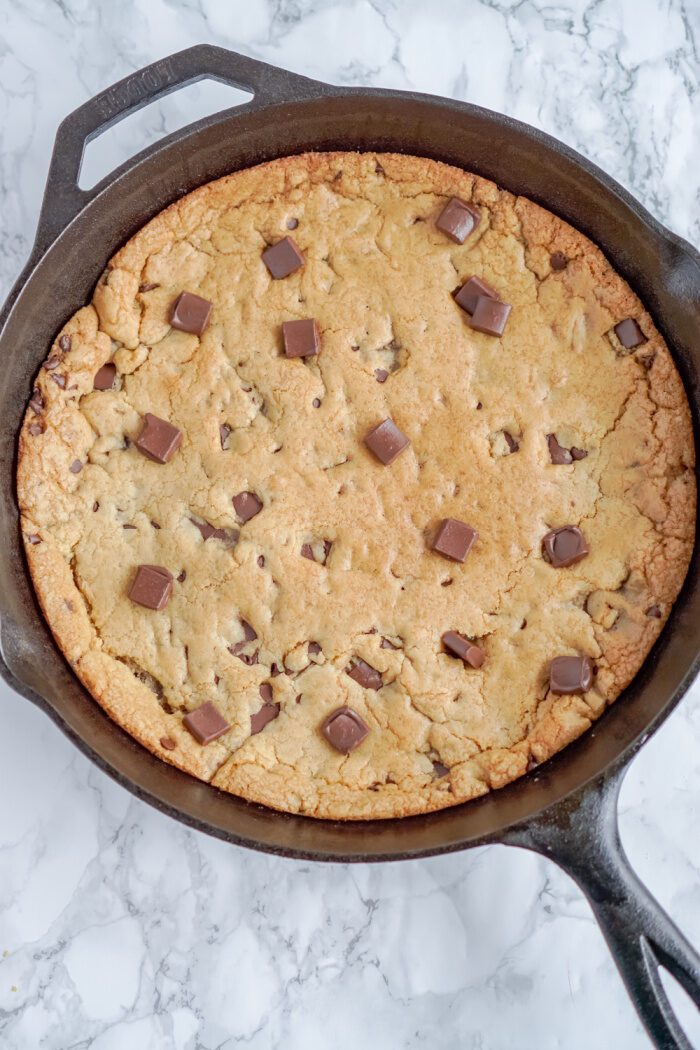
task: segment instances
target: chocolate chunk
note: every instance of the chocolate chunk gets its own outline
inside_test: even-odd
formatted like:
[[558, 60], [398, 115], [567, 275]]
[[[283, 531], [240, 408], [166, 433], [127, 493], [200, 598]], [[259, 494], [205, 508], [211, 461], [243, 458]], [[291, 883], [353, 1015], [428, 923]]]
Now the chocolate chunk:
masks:
[[53, 373], [55, 374], [51, 374], [51, 378], [61, 389], [65, 389], [67, 381], [66, 376], [62, 374]]
[[127, 523], [128, 524], [123, 524], [122, 528], [125, 530], [133, 530], [135, 531], [137, 527], [133, 524]]
[[304, 265], [304, 258], [294, 241], [291, 237], [286, 237], [264, 250], [262, 254], [262, 259], [273, 278], [278, 279], [284, 278]]
[[316, 655], [321, 654], [322, 650], [321, 646], [318, 642], [314, 641], [310, 641], [308, 645], [308, 655]]
[[33, 436], [37, 436], [43, 433], [45, 429], [44, 425], [40, 422], [32, 422], [28, 427], [29, 433]]
[[173, 328], [189, 333], [201, 336], [208, 325], [212, 309], [212, 302], [186, 291], [181, 293], [172, 306], [170, 316], [170, 323]]
[[321, 404], [321, 400], [318, 398], [314, 398], [312, 402], [313, 407], [315, 408], [319, 408]]
[[234, 530], [223, 528], [218, 528], [205, 521], [200, 522], [190, 517], [190, 522], [198, 529], [204, 541], [212, 538], [224, 541], [232, 542], [238, 538], [238, 534]]
[[627, 318], [614, 326], [615, 333], [621, 344], [627, 349], [633, 349], [647, 342], [647, 338], [642, 331], [636, 320], [632, 318]]
[[446, 557], [459, 562], [464, 562], [475, 541], [478, 537], [478, 533], [471, 526], [459, 520], [449, 518], [442, 521], [432, 544], [432, 549]]
[[272, 699], [273, 694], [271, 686], [269, 682], [265, 682], [260, 685], [259, 690], [260, 696], [264, 703], [269, 703]]
[[473, 315], [477, 302], [480, 297], [486, 297], [498, 301], [499, 298], [498, 294], [487, 282], [476, 276], [472, 276], [466, 281], [454, 295], [455, 302], [464, 310], [469, 314]]
[[50, 371], [56, 368], [60, 363], [60, 358], [55, 356], [51, 356], [48, 360], [44, 362], [43, 366], [42, 366], [45, 370]]
[[32, 392], [32, 396], [29, 402], [29, 407], [33, 410], [35, 414], [40, 414], [43, 410], [45, 406], [42, 394], [36, 389]]
[[307, 543], [302, 545], [301, 552], [301, 556], [309, 560], [315, 560], [313, 550], [311, 545]]
[[259, 637], [256, 632], [252, 626], [245, 620], [241, 619], [240, 622], [244, 632], [244, 638], [246, 642], [255, 640]]
[[27, 540], [30, 545], [36, 545], [41, 543], [42, 541], [40, 536], [36, 534], [31, 534], [27, 536]]
[[390, 640], [383, 636], [380, 644], [380, 648], [384, 649], [393, 650], [397, 650], [401, 647], [393, 644]]
[[200, 744], [207, 744], [223, 735], [231, 727], [211, 701], [207, 701], [200, 706], [187, 714], [183, 720], [183, 724]]
[[543, 538], [542, 543], [544, 556], [554, 568], [567, 567], [581, 561], [589, 552], [585, 537], [577, 526], [567, 525], [549, 531]]
[[278, 717], [280, 710], [280, 704], [265, 703], [255, 714], [251, 715], [250, 724], [251, 722], [251, 735], [255, 735], [261, 732], [267, 724]]
[[114, 383], [116, 376], [116, 364], [109, 362], [101, 367], [94, 376], [93, 385], [93, 389], [98, 390], [109, 390], [113, 389]]
[[452, 240], [456, 243], [462, 244], [479, 223], [481, 215], [477, 209], [458, 198], [452, 197], [447, 203], [436, 220], [436, 226]]
[[258, 514], [263, 509], [263, 503], [254, 492], [245, 491], [234, 496], [232, 501], [236, 513], [244, 524]]
[[294, 217], [289, 217], [286, 222], [286, 228], [290, 230], [294, 230], [298, 227], [299, 223], [298, 219]]
[[374, 371], [376, 381], [380, 383], [384, 383], [387, 379], [389, 375], [388, 371], [384, 369], [379, 368]]
[[646, 615], [651, 618], [655, 618], [658, 619], [662, 618], [662, 611], [658, 605], [653, 605], [646, 610]]
[[317, 323], [313, 318], [283, 322], [282, 329], [285, 355], [289, 358], [300, 358], [318, 355], [320, 348], [320, 335]]
[[477, 646], [470, 642], [463, 634], [453, 631], [448, 631], [443, 634], [441, 639], [444, 647], [450, 654], [458, 657], [473, 668], [480, 668], [484, 662], [485, 656], [484, 652]]
[[157, 283], [149, 282], [140, 284], [138, 289], [139, 293], [146, 293], [153, 290], [161, 286]]
[[337, 751], [348, 754], [352, 751], [365, 739], [369, 732], [369, 728], [359, 714], [349, 707], [343, 706], [333, 711], [322, 724], [321, 731], [326, 739]]
[[186, 579], [186, 570], [183, 569], [180, 573], [177, 578], [180, 583], [184, 582]]
[[433, 761], [433, 775], [434, 779], [440, 779], [444, 777], [449, 774], [449, 768], [445, 766], [442, 762], [438, 761]]
[[70, 472], [74, 474], [77, 474], [81, 472], [83, 468], [83, 464], [80, 460], [76, 459], [71, 464], [69, 468]]
[[162, 610], [166, 605], [172, 593], [173, 585], [173, 576], [167, 569], [160, 566], [148, 565], [140, 565], [128, 593], [128, 597], [136, 603], [154, 611]]
[[173, 750], [177, 747], [176, 742], [169, 737], [161, 737], [160, 740], [161, 747], [167, 750]]
[[70, 336], [64, 334], [60, 337], [59, 342], [59, 349], [65, 353], [70, 351], [72, 345], [72, 341]]
[[265, 565], [265, 558], [263, 555], [259, 555], [257, 559], [257, 563], [260, 568], [263, 568]]
[[493, 336], [502, 336], [511, 309], [510, 305], [481, 294], [477, 299], [473, 314], [470, 321], [470, 327], [475, 330]]
[[221, 446], [222, 450], [225, 450], [227, 446], [227, 442], [232, 430], [232, 429], [229, 425], [224, 423], [219, 425], [220, 441]]
[[505, 440], [509, 450], [510, 454], [517, 452], [519, 449], [519, 443], [508, 431], [503, 431], [503, 436]]
[[399, 429], [391, 419], [387, 418], [371, 430], [364, 438], [365, 444], [381, 463], [389, 466], [408, 446], [411, 442]]
[[146, 413], [142, 429], [135, 443], [137, 449], [149, 459], [160, 464], [167, 464], [182, 444], [182, 431], [170, 423], [150, 413]]
[[556, 695], [565, 695], [585, 693], [592, 685], [594, 673], [593, 663], [588, 656], [560, 656], [552, 660], [550, 666], [550, 690]]
[[573, 461], [579, 461], [587, 457], [588, 451], [576, 447], [572, 447], [570, 451]]
[[559, 465], [569, 465], [573, 460], [572, 453], [567, 449], [559, 444], [554, 434], [547, 434], [547, 441], [552, 464]]
[[567, 266], [569, 261], [566, 255], [560, 251], [555, 251], [550, 256], [550, 265], [553, 271], [560, 272], [564, 270]]
[[353, 661], [346, 669], [346, 673], [362, 687], [377, 691], [384, 685], [381, 673], [363, 660], [356, 656]]

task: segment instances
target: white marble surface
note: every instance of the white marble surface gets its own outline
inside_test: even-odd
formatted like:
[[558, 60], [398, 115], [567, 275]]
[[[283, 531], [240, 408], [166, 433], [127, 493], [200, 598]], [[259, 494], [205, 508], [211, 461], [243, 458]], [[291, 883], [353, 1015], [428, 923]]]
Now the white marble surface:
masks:
[[[642, 1048], [648, 1045], [587, 906], [573, 883], [546, 861], [501, 846], [404, 865], [340, 867], [295, 863], [237, 850], [187, 830], [137, 801], [92, 767], [42, 715], [2, 686], [0, 748], [0, 1045], [6, 1049], [209, 1050], [245, 1045], [256, 1048], [474, 1048], [480, 1050]], [[0, 5], [0, 293], [3, 297], [30, 247], [54, 130], [61, 117], [89, 96], [137, 67], [197, 41], [213, 41], [328, 81], [412, 88], [466, 99], [515, 115], [558, 136], [598, 162], [678, 233], [700, 242], [698, 105], [700, 9], [697, 0], [482, 0], [248, 0], [5, 0]], [[634, 763], [622, 793], [623, 839], [641, 876], [695, 943], [700, 945], [700, 851], [697, 832], [700, 789], [700, 688], [696, 688]], [[90, 161], [105, 167], [163, 130], [165, 110], [155, 107], [137, 118]], [[193, 91], [166, 106], [168, 126], [225, 104], [225, 90]], [[690, 1032], [700, 1042], [698, 1017], [687, 1011]]]

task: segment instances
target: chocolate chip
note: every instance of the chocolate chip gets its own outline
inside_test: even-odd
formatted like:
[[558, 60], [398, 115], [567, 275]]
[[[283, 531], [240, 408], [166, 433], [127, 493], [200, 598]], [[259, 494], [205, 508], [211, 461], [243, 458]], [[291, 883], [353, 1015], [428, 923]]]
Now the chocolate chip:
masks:
[[298, 218], [293, 217], [289, 217], [286, 222], [286, 228], [289, 230], [293, 230], [297, 228], [299, 224]]
[[263, 509], [263, 504], [256, 494], [248, 491], [244, 491], [234, 496], [232, 501], [236, 513], [244, 524], [258, 514]]
[[92, 509], [93, 512], [97, 512], [100, 506], [98, 501], [94, 501]]
[[212, 309], [212, 302], [187, 291], [181, 293], [171, 308], [170, 323], [173, 328], [189, 333], [201, 336], [208, 325]]
[[387, 370], [377, 368], [374, 373], [377, 382], [383, 383], [388, 379], [389, 373]]
[[65, 389], [67, 380], [65, 375], [61, 374], [51, 374], [51, 378], [61, 389]]
[[304, 258], [294, 241], [291, 237], [285, 237], [265, 250], [262, 254], [262, 259], [273, 278], [278, 279], [284, 278], [304, 265]]
[[322, 653], [322, 647], [318, 642], [314, 641], [310, 641], [308, 645], [308, 651], [309, 655], [318, 655]]
[[219, 425], [220, 438], [220, 442], [222, 450], [225, 450], [227, 446], [226, 444], [230, 435], [232, 429], [229, 425], [224, 423]]
[[125, 530], [133, 530], [135, 531], [137, 527], [135, 525], [127, 523], [128, 524], [123, 524], [122, 528]]
[[282, 672], [276, 663], [272, 663], [270, 669], [271, 677], [275, 677], [279, 676]]
[[165, 748], [164, 749], [172, 751], [177, 747], [176, 742], [169, 737], [161, 737], [160, 740], [161, 747]]
[[436, 220], [436, 227], [446, 234], [450, 239], [456, 243], [462, 244], [479, 223], [480, 219], [480, 214], [478, 210], [460, 199], [453, 196], [447, 203]]
[[317, 355], [320, 349], [320, 335], [317, 323], [314, 318], [283, 322], [282, 327], [285, 357], [290, 358], [302, 358]]
[[70, 336], [64, 334], [60, 337], [59, 342], [59, 349], [65, 353], [71, 351], [72, 341]]
[[149, 282], [140, 284], [138, 289], [139, 293], [145, 293], [156, 289], [161, 286], [156, 283]]
[[440, 779], [444, 777], [449, 774], [449, 768], [439, 761], [433, 761], [433, 775], [434, 779]]
[[263, 568], [265, 565], [265, 558], [263, 555], [259, 555], [257, 559], [257, 563], [260, 568]]
[[43, 411], [45, 404], [42, 396], [39, 390], [35, 389], [32, 393], [32, 396], [29, 402], [29, 407], [38, 415]]
[[44, 425], [39, 422], [32, 422], [28, 427], [29, 433], [33, 436], [37, 436], [43, 433], [45, 429]]
[[184, 725], [200, 744], [208, 744], [222, 735], [231, 727], [211, 701], [207, 701], [200, 706], [187, 714], [182, 721]]
[[556, 272], [562, 272], [567, 266], [569, 261], [566, 255], [560, 251], [555, 251], [550, 256], [550, 265], [552, 270]]
[[42, 541], [40, 536], [36, 534], [31, 534], [27, 536], [27, 540], [30, 545], [36, 545], [41, 543]]
[[567, 567], [580, 561], [588, 555], [589, 551], [584, 535], [577, 526], [566, 525], [549, 531], [543, 538], [542, 543], [544, 556], [554, 568]]
[[475, 541], [478, 537], [478, 533], [471, 526], [459, 520], [450, 518], [442, 520], [432, 544], [432, 549], [446, 557], [459, 562], [464, 562]]
[[77, 474], [81, 472], [83, 468], [83, 464], [80, 460], [76, 459], [71, 464], [69, 468], [70, 472], [74, 474]]
[[245, 620], [241, 619], [240, 622], [244, 632], [244, 638], [246, 642], [257, 640], [258, 636], [256, 632], [252, 626]]
[[160, 566], [148, 565], [140, 565], [128, 593], [128, 597], [136, 603], [154, 611], [162, 610], [166, 605], [172, 593], [173, 585], [173, 576], [167, 569]]
[[493, 336], [501, 336], [503, 332], [511, 310], [511, 305], [484, 295], [479, 295], [470, 322], [470, 327], [475, 330]]
[[238, 533], [234, 530], [223, 528], [218, 528], [205, 521], [200, 522], [190, 517], [190, 522], [198, 529], [204, 542], [212, 538], [219, 540], [231, 542], [238, 538]]
[[157, 530], [160, 530], [161, 528], [160, 524], [152, 520], [151, 519], [150, 523], [153, 528]]
[[359, 714], [349, 707], [344, 706], [332, 711], [322, 724], [321, 731], [328, 742], [339, 752], [348, 754], [352, 751], [365, 739], [369, 732], [368, 727]]
[[319, 408], [321, 404], [321, 400], [318, 398], [314, 398], [312, 403], [313, 407], [318, 408]]
[[177, 578], [180, 583], [184, 582], [186, 578], [186, 570], [183, 569], [180, 573]]
[[362, 687], [377, 691], [384, 685], [381, 673], [363, 660], [356, 656], [353, 661], [346, 669], [347, 674]]
[[593, 664], [589, 656], [560, 656], [552, 660], [550, 666], [550, 690], [556, 695], [567, 695], [584, 693], [591, 687], [594, 674]]
[[381, 463], [389, 466], [408, 446], [411, 442], [399, 429], [391, 419], [387, 418], [371, 430], [364, 438], [365, 444]]
[[470, 315], [473, 315], [478, 299], [483, 296], [499, 301], [498, 293], [487, 282], [476, 276], [472, 276], [464, 283], [454, 295], [455, 302]]
[[614, 326], [615, 333], [621, 344], [627, 349], [634, 349], [648, 341], [636, 320], [632, 318], [627, 318]]
[[662, 618], [662, 611], [658, 605], [653, 605], [646, 610], [646, 615], [651, 618], [655, 618], [658, 619]]
[[571, 455], [573, 460], [579, 461], [587, 457], [588, 451], [576, 447], [572, 447], [570, 450]]
[[477, 646], [468, 640], [465, 636], [458, 632], [452, 631], [448, 631], [443, 634], [441, 639], [444, 647], [450, 654], [458, 657], [473, 668], [480, 668], [484, 662], [485, 656], [484, 652]]
[[169, 462], [182, 443], [182, 431], [170, 423], [150, 413], [146, 413], [142, 429], [135, 443], [137, 449], [149, 459], [164, 465]]
[[48, 359], [42, 366], [45, 370], [50, 371], [56, 368], [60, 363], [60, 358], [53, 356]]
[[505, 440], [509, 450], [510, 454], [517, 452], [519, 449], [519, 443], [508, 431], [503, 431], [503, 436]]
[[280, 710], [280, 704], [265, 703], [257, 712], [251, 716], [250, 722], [251, 726], [251, 735], [255, 735], [261, 732], [267, 724], [278, 717]]
[[109, 362], [101, 366], [93, 378], [93, 390], [109, 390], [113, 389], [114, 383], [116, 376], [116, 364]]
[[268, 703], [272, 700], [273, 692], [270, 683], [265, 682], [260, 685], [259, 690], [260, 696], [264, 703]]
[[572, 452], [559, 444], [554, 434], [548, 434], [547, 439], [548, 447], [552, 464], [559, 465], [567, 465], [571, 463], [573, 459]]

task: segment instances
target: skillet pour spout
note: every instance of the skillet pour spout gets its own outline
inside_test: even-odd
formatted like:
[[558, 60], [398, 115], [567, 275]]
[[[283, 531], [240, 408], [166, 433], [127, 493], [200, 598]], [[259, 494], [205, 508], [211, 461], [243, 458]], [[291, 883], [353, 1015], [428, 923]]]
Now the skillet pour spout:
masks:
[[[590, 162], [547, 135], [507, 117], [468, 104], [407, 92], [332, 87], [210, 45], [199, 45], [152, 64], [99, 94], [66, 118], [57, 132], [34, 248], [0, 315], [0, 348], [5, 366], [0, 373], [0, 523], [5, 540], [0, 553], [0, 672], [12, 688], [42, 708], [95, 763], [133, 793], [186, 824], [235, 844], [283, 855], [328, 861], [408, 860], [497, 841], [537, 851], [568, 870], [586, 895], [640, 1016], [656, 1046], [687, 1050], [690, 1046], [662, 986], [659, 970], [665, 967], [700, 1008], [700, 958], [634, 874], [623, 852], [616, 823], [620, 781], [633, 755], [681, 699], [700, 667], [700, 580], [696, 549], [685, 585], [662, 636], [636, 679], [591, 731], [523, 780], [477, 801], [426, 816], [378, 822], [340, 824], [277, 813], [223, 794], [160, 761], [126, 735], [86, 693], [59, 652], [38, 609], [21, 548], [15, 476], [17, 436], [34, 377], [57, 330], [89, 297], [105, 265], [118, 247], [159, 211], [203, 183], [266, 160], [307, 150], [388, 150], [429, 156], [476, 172], [549, 208], [595, 241], [646, 304], [673, 353], [690, 401], [696, 435], [700, 418], [700, 256], [691, 246], [662, 227], [623, 189]], [[84, 144], [120, 119], [171, 91], [206, 77], [251, 91], [253, 100], [198, 121], [141, 152], [87, 192], [77, 187]]]

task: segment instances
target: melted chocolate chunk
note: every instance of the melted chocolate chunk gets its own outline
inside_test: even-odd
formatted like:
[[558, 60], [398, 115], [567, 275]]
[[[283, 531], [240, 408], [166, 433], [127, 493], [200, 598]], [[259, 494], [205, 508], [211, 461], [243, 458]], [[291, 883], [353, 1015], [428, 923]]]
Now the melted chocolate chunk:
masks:
[[302, 358], [317, 355], [320, 349], [320, 335], [316, 319], [301, 319], [282, 323], [282, 329], [285, 355], [289, 358]]
[[42, 395], [39, 390], [35, 389], [32, 394], [31, 398], [29, 402], [29, 406], [37, 415], [42, 413], [45, 405]]
[[563, 252], [559, 251], [555, 251], [550, 256], [550, 265], [552, 270], [556, 272], [560, 272], [566, 269], [569, 260]]
[[177, 747], [176, 742], [172, 738], [164, 736], [160, 738], [160, 743], [162, 748], [172, 751]]
[[369, 732], [369, 728], [359, 714], [350, 707], [344, 706], [332, 711], [322, 724], [321, 731], [328, 742], [339, 752], [348, 754], [361, 744]]
[[346, 669], [346, 673], [363, 688], [371, 689], [376, 691], [382, 688], [383, 684], [382, 674], [363, 660], [356, 656], [351, 663]]
[[77, 474], [81, 472], [83, 468], [83, 464], [80, 460], [76, 459], [71, 464], [69, 468], [70, 472], [74, 474]]
[[251, 727], [251, 735], [255, 735], [261, 732], [265, 726], [278, 717], [280, 710], [280, 703], [264, 703], [260, 709], [255, 714], [251, 715], [250, 721]]
[[446, 234], [450, 239], [456, 243], [462, 244], [479, 223], [481, 215], [477, 209], [458, 198], [452, 197], [447, 203], [436, 220], [436, 227]]
[[484, 652], [479, 647], [475, 645], [459, 632], [449, 631], [443, 634], [441, 640], [446, 651], [452, 655], [456, 656], [473, 668], [480, 668], [484, 662], [485, 656]]
[[262, 254], [262, 259], [273, 278], [278, 279], [284, 278], [304, 265], [304, 257], [291, 237], [286, 237], [264, 250]]
[[579, 461], [587, 457], [589, 451], [572, 446], [570, 450], [571, 456], [574, 461]]
[[200, 706], [187, 714], [183, 720], [183, 724], [200, 744], [208, 744], [221, 736], [230, 728], [229, 724], [211, 701], [207, 701]]
[[584, 694], [592, 685], [594, 673], [593, 663], [588, 656], [560, 656], [552, 660], [550, 666], [550, 691], [556, 695]]
[[375, 370], [374, 374], [377, 382], [382, 383], [386, 382], [389, 375], [388, 371], [384, 369], [379, 368]]
[[137, 449], [150, 460], [162, 464], [168, 463], [182, 444], [182, 431], [170, 423], [150, 413], [146, 413], [142, 429], [135, 443]]
[[471, 526], [459, 520], [450, 518], [442, 520], [432, 545], [432, 549], [446, 557], [459, 562], [464, 562], [474, 543], [478, 537], [478, 533]]
[[501, 336], [503, 332], [511, 310], [511, 305], [484, 295], [479, 295], [470, 322], [470, 327], [475, 330], [493, 336]]
[[382, 464], [389, 465], [409, 446], [410, 441], [399, 429], [391, 419], [387, 418], [371, 430], [364, 438], [365, 444]]
[[134, 602], [146, 608], [156, 611], [162, 610], [167, 604], [173, 589], [173, 576], [165, 567], [150, 565], [140, 565], [128, 593], [128, 597]]
[[101, 367], [94, 376], [93, 385], [93, 390], [109, 390], [113, 389], [116, 376], [116, 364], [109, 362]]
[[614, 330], [617, 337], [625, 349], [633, 349], [647, 342], [647, 339], [636, 320], [632, 318], [627, 318], [614, 326]]
[[181, 293], [172, 306], [170, 316], [170, 323], [173, 328], [185, 332], [201, 336], [208, 325], [212, 309], [212, 302], [187, 291]]
[[543, 552], [546, 559], [554, 568], [568, 567], [580, 561], [588, 555], [589, 551], [584, 535], [577, 526], [566, 525], [549, 531], [543, 538], [542, 542]]
[[257, 515], [263, 509], [263, 503], [255, 493], [247, 491], [235, 495], [232, 501], [236, 514], [240, 518], [242, 523], [245, 523]]
[[466, 281], [454, 295], [455, 302], [470, 315], [473, 315], [478, 299], [483, 296], [498, 301], [499, 299], [498, 293], [485, 281], [476, 276], [472, 276]]

